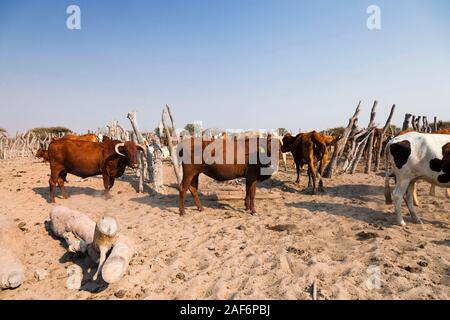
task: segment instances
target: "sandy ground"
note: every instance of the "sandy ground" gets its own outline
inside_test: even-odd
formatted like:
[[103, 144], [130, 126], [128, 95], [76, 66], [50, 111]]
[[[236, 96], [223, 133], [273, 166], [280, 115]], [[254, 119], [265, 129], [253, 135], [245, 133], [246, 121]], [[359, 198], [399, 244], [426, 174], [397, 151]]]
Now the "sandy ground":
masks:
[[[280, 195], [275, 199], [256, 199], [257, 215], [251, 216], [243, 210], [243, 201], [225, 201], [209, 200], [201, 196], [206, 211], [198, 213], [189, 194], [187, 205], [187, 216], [178, 216], [178, 201], [173, 170], [166, 164], [165, 173], [167, 195], [136, 194], [137, 180], [131, 171], [112, 188], [112, 199], [106, 201], [101, 197], [102, 179], [96, 177], [85, 180], [69, 175], [67, 189], [72, 197], [68, 199], [57, 198], [57, 204], [82, 211], [95, 220], [106, 213], [118, 219], [123, 233], [135, 239], [137, 250], [126, 275], [120, 282], [110, 285], [90, 281], [88, 271], [90, 261], [85, 257], [66, 253], [63, 244], [48, 233], [45, 222], [52, 205], [47, 202], [49, 166], [34, 159], [19, 159], [0, 162], [0, 214], [20, 225], [26, 241], [25, 264], [27, 269], [25, 282], [18, 289], [0, 291], [0, 299], [311, 299], [311, 284], [315, 281], [318, 299], [450, 299], [450, 242], [449, 223], [450, 201], [443, 196], [444, 190], [438, 189], [438, 197], [427, 196], [429, 186], [425, 183], [419, 183], [419, 195], [422, 201], [419, 213], [425, 225], [416, 225], [406, 216], [407, 228], [396, 227], [392, 207], [384, 204], [382, 176], [374, 174], [341, 175], [325, 182], [327, 194], [311, 196], [304, 190], [308, 178], [302, 177], [300, 185], [295, 185], [294, 169], [279, 172], [274, 178], [258, 185], [257, 195]], [[67, 268], [74, 263], [86, 267], [86, 276], [81, 291], [66, 289]], [[200, 190], [205, 192], [232, 188], [244, 190], [239, 183], [217, 183], [204, 176], [200, 176]], [[46, 270], [49, 275], [39, 282], [33, 274], [40, 269]], [[375, 284], [379, 277], [380, 288], [368, 287], [368, 283]]]

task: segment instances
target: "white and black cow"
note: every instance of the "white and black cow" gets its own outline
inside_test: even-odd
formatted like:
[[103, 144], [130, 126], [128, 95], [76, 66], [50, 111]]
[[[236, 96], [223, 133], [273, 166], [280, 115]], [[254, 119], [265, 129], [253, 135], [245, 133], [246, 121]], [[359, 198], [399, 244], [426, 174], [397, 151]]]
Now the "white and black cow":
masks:
[[[450, 135], [435, 135], [412, 132], [397, 137], [391, 140], [386, 147], [386, 164], [385, 193], [386, 203], [390, 204], [392, 201], [389, 184], [389, 177], [394, 175], [396, 179], [396, 184], [393, 194], [395, 212], [397, 216], [397, 222], [401, 225], [405, 225], [401, 212], [401, 204], [404, 197], [414, 223], [421, 223], [421, 219], [417, 216], [415, 207], [413, 203], [413, 193], [414, 185], [417, 180], [425, 180], [430, 183], [442, 187], [450, 187]], [[388, 170], [390, 162], [393, 169]]]

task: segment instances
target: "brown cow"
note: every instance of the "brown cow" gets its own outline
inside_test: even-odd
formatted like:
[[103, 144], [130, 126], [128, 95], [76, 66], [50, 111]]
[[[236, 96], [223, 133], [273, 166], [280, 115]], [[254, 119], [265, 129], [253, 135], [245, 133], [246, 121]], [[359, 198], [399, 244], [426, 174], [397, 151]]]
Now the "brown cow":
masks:
[[[267, 139], [261, 138], [239, 138], [227, 139], [205, 140], [198, 138], [191, 138], [183, 140], [178, 146], [183, 170], [183, 178], [179, 188], [179, 211], [180, 215], [185, 215], [185, 206], [186, 192], [189, 189], [199, 210], [204, 211], [198, 196], [198, 183], [199, 175], [202, 173], [213, 179], [220, 181], [225, 181], [245, 177], [246, 181], [246, 186], [245, 209], [250, 211], [252, 215], [256, 212], [254, 202], [256, 190], [256, 182], [265, 180], [271, 177], [271, 173], [262, 173], [263, 168], [269, 171], [270, 164], [263, 164], [261, 161], [262, 153], [259, 147], [267, 148], [266, 156], [271, 157], [272, 143], [270, 134]], [[194, 149], [197, 144], [202, 153], [201, 159], [197, 159]], [[230, 144], [235, 149], [227, 156], [227, 145], [230, 149]], [[251, 149], [250, 139], [254, 139], [252, 143], [254, 142], [255, 150]], [[211, 155], [205, 155], [209, 149]], [[217, 153], [218, 158], [213, 160]], [[219, 160], [221, 154], [223, 158]]]
[[300, 175], [300, 170], [306, 163], [308, 166], [308, 172], [309, 178], [308, 187], [311, 187], [311, 179], [312, 181], [312, 193], [316, 194], [316, 169], [315, 160], [319, 160], [319, 168], [318, 172], [319, 184], [318, 190], [324, 191], [322, 177], [323, 171], [328, 160], [328, 146], [336, 142], [339, 138], [331, 136], [325, 136], [315, 131], [305, 133], [300, 133], [294, 137], [287, 133], [283, 138], [283, 142], [281, 149], [282, 153], [291, 152], [295, 161], [297, 174], [296, 183], [299, 183]]
[[52, 142], [49, 146], [48, 152], [50, 163], [51, 173], [49, 181], [50, 191], [50, 202], [55, 203], [55, 188], [57, 183], [64, 198], [68, 198], [68, 194], [64, 190], [64, 183], [67, 173], [84, 178], [102, 174], [105, 189], [104, 196], [109, 199], [109, 191], [114, 183], [114, 179], [123, 175], [126, 166], [133, 168], [137, 168], [137, 159], [136, 154], [138, 150], [143, 151], [143, 147], [132, 142], [122, 142], [104, 137], [103, 143], [97, 143], [86, 141], [79, 141], [67, 139], [59, 139]]

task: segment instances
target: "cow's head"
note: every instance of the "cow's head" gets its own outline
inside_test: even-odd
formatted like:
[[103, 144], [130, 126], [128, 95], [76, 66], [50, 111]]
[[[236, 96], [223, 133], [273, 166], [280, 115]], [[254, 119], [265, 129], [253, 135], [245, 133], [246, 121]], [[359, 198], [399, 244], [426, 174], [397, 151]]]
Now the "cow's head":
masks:
[[284, 153], [292, 151], [293, 145], [295, 141], [296, 138], [289, 133], [287, 133], [283, 138], [282, 140], [281, 151]]
[[48, 159], [48, 151], [45, 147], [43, 143], [40, 143], [40, 147], [39, 148], [36, 152], [35, 157], [39, 158], [43, 158], [45, 160], [47, 157]]
[[448, 143], [442, 147], [443, 158], [441, 159], [434, 159], [430, 161], [430, 166], [431, 170], [438, 172], [444, 172], [444, 174], [438, 176], [438, 181], [442, 183], [449, 183], [450, 181], [450, 143]]
[[116, 153], [121, 156], [124, 157], [127, 162], [127, 165], [134, 169], [138, 168], [137, 159], [137, 152], [140, 151], [144, 151], [144, 147], [140, 145], [130, 141], [126, 141], [128, 142], [117, 143], [114, 148]]
[[324, 137], [324, 141], [327, 146], [333, 145], [337, 143], [340, 139], [341, 140], [343, 136], [340, 134], [332, 134], [330, 135], [323, 135]]
[[37, 151], [35, 155], [38, 158], [40, 158], [44, 156], [46, 150], [41, 146], [40, 147]]

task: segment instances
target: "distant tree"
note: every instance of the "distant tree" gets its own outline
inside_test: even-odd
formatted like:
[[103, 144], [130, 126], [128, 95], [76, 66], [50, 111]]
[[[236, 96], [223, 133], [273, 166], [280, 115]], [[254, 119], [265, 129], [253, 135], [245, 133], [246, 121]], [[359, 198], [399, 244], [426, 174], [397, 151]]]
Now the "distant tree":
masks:
[[336, 128], [332, 128], [322, 131], [330, 135], [338, 136], [342, 136], [345, 130], [345, 128], [343, 127], [334, 127]]
[[33, 133], [39, 137], [40, 138], [45, 138], [47, 134], [58, 135], [65, 135], [74, 133], [69, 129], [61, 126], [56, 126], [54, 127], [44, 127], [34, 128], [28, 131]]
[[[163, 132], [160, 132], [160, 128], [158, 127], [157, 126], [154, 130], [154, 132], [158, 137], [162, 138], [167, 139], [167, 137], [166, 133], [164, 129], [162, 130], [161, 131]], [[168, 128], [170, 134], [173, 135], [173, 131], [171, 127]]]
[[279, 128], [278, 127], [277, 132], [279, 136], [283, 136], [288, 133], [290, 132], [285, 128]]
[[195, 131], [198, 131], [200, 129], [199, 125], [193, 123], [189, 123], [183, 128], [187, 131], [188, 131], [191, 136], [194, 136]]
[[441, 128], [443, 129], [450, 128], [450, 121], [441, 121]]
[[401, 130], [401, 128], [394, 125], [390, 125], [390, 128], [394, 133], [396, 136]]

